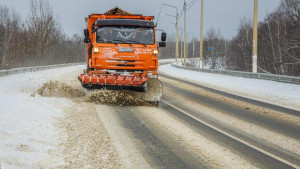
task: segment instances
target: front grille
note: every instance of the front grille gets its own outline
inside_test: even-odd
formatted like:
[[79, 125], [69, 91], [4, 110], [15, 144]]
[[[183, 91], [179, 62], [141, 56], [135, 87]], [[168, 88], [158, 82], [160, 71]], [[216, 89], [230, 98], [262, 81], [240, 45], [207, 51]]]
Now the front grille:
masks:
[[128, 65], [120, 64], [116, 64], [116, 66], [121, 67], [135, 67], [135, 65]]

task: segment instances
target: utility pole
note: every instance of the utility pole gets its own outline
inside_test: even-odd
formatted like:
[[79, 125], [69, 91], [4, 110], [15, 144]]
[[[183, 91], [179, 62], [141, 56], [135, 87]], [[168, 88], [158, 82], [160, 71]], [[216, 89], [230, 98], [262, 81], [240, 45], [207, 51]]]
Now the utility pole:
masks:
[[187, 47], [186, 51], [187, 49], [187, 54], [186, 57], [187, 55], [186, 59], [190, 58], [189, 57], [189, 37], [187, 33], [187, 42], [186, 43]]
[[201, 4], [200, 19], [200, 52], [199, 50], [200, 56], [200, 62], [199, 66], [201, 66], [198, 68], [202, 69], [203, 67], [203, 11], [204, 13], [203, 8], [204, 10], [203, 6], [204, 2], [203, 1], [205, 0], [201, 0]]
[[257, 53], [258, 37], [258, 0], [254, 0], [254, 8], [253, 25], [253, 41], [252, 56], [253, 60], [252, 67], [252, 71], [253, 73], [257, 73]]
[[187, 32], [186, 27], [186, 3], [184, 0], [184, 66], [186, 66], [186, 59], [187, 55], [186, 57], [187, 53], [187, 44], [186, 46], [187, 41], [187, 37], [186, 32]]
[[179, 35], [178, 24], [178, 18], [179, 20], [178, 16], [178, 12], [176, 12], [176, 55], [175, 53], [176, 57], [175, 55], [176, 59], [176, 63], [178, 63], [179, 53], [179, 41], [178, 43], [179, 39]]
[[194, 55], [195, 51], [194, 38], [193, 36], [193, 56], [192, 54], [193, 60], [195, 56]]
[[178, 15], [178, 13], [176, 13], [176, 16], [171, 15], [169, 14], [165, 14], [168, 16], [175, 17], [176, 19], [176, 23], [170, 22], [170, 23], [175, 25], [176, 29], [176, 41], [175, 45], [176, 43], [175, 47], [176, 45], [175, 52], [175, 57], [176, 63], [178, 62], [179, 54], [179, 33], [178, 18], [179, 20]]
[[181, 51], [180, 49], [181, 53], [181, 62], [182, 64], [183, 54], [183, 41], [182, 37], [183, 33], [181, 29], [181, 39], [180, 37], [181, 45]]

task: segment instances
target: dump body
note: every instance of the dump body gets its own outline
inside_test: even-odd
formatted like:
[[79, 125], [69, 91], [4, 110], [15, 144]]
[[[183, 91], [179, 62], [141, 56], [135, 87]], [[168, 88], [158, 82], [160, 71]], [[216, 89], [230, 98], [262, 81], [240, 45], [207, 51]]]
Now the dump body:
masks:
[[87, 28], [85, 31], [85, 43], [87, 43], [87, 68], [85, 72], [78, 77], [82, 84], [86, 88], [95, 89], [104, 88], [116, 90], [122, 90], [145, 91], [148, 78], [157, 78], [158, 58], [158, 49], [155, 32], [155, 25], [153, 22], [154, 17], [152, 16], [134, 15], [128, 12], [115, 8], [103, 14], [91, 14], [86, 20], [87, 24]]

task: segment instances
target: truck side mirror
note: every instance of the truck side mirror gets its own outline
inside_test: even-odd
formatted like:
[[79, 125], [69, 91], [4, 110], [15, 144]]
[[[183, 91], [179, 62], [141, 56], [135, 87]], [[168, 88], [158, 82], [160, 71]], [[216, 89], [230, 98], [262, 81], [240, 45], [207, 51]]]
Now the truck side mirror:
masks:
[[159, 47], [166, 47], [166, 42], [159, 42]]
[[161, 35], [161, 41], [165, 42], [167, 37], [167, 34], [164, 32], [162, 32]]
[[84, 34], [85, 38], [84, 39], [84, 43], [89, 43], [91, 41], [89, 37], [89, 33], [88, 29], [84, 29]]

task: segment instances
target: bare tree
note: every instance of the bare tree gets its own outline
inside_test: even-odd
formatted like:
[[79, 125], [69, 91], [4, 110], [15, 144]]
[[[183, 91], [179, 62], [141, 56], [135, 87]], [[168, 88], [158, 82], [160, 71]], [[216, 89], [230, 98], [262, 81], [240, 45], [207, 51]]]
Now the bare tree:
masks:
[[[283, 74], [287, 75], [300, 76], [300, 0], [283, 0], [278, 8], [278, 9], [268, 15], [265, 20], [259, 23], [258, 34], [258, 58], [259, 70], [262, 72], [267, 72], [277, 74]], [[252, 61], [251, 62], [252, 34], [252, 29], [251, 22], [244, 19], [241, 22], [238, 35], [232, 39], [229, 49], [230, 56], [228, 58], [228, 64], [230, 69], [246, 71], [251, 71], [251, 67]]]
[[60, 32], [60, 27], [58, 23], [54, 18], [52, 9], [48, 2], [49, 1], [41, 0], [31, 0], [30, 3], [30, 14], [26, 22], [28, 34], [28, 42], [30, 50], [30, 54], [35, 57], [39, 57], [39, 63], [37, 64], [41, 64], [47, 60], [45, 59], [53, 60], [53, 58], [50, 58], [46, 57], [47, 53], [53, 51], [52, 47], [58, 44], [60, 36], [61, 36]]
[[226, 42], [224, 38], [222, 36], [220, 32], [220, 30], [216, 30], [212, 27], [207, 33], [203, 41], [204, 53], [204, 64], [206, 65], [205, 67], [212, 69], [222, 69], [224, 66], [224, 61], [225, 61], [224, 57], [226, 52], [225, 48]]
[[11, 62], [6, 60], [9, 59], [10, 53], [15, 49], [12, 49], [14, 42], [15, 44], [16, 38], [15, 40], [17, 32], [18, 34], [19, 28], [19, 24], [20, 22], [18, 18], [19, 18], [14, 11], [10, 11], [7, 7], [0, 6], [0, 28], [1, 36], [0, 40], [1, 64], [1, 68], [9, 67], [10, 66], [9, 63]]
[[67, 37], [61, 30], [59, 22], [55, 18], [52, 9], [47, 0], [31, 0], [30, 3], [31, 10], [29, 15], [25, 22], [21, 21], [19, 16], [15, 12], [4, 6], [0, 6], [0, 69], [5, 69], [17, 67], [44, 65], [60, 63], [76, 62], [85, 60], [85, 46], [82, 40], [82, 36], [75, 35], [71, 38]]

